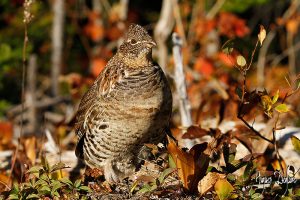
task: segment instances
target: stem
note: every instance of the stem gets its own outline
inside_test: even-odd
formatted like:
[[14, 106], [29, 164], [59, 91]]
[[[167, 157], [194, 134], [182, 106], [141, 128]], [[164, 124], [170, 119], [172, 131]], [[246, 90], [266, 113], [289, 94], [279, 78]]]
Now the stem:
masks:
[[272, 130], [273, 136], [273, 143], [277, 159], [279, 163], [280, 169], [284, 174], [284, 172], [283, 167], [281, 162], [282, 160], [279, 153], [276, 139], [276, 135], [277, 125], [279, 119], [279, 115], [278, 113], [275, 121], [274, 126]]

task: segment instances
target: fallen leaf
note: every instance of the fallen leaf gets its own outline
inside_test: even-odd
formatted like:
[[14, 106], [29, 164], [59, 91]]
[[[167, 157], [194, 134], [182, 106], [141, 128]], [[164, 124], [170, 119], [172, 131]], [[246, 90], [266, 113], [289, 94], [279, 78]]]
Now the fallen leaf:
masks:
[[230, 198], [231, 194], [234, 190], [233, 186], [225, 179], [220, 179], [215, 183], [214, 188], [220, 200], [225, 200]]
[[224, 174], [222, 174], [215, 172], [210, 172], [206, 175], [199, 181], [198, 186], [198, 190], [201, 196], [202, 195], [206, 193], [212, 189], [217, 181], [226, 177]]
[[34, 165], [36, 160], [36, 137], [29, 137], [31, 138], [26, 138], [24, 141], [24, 149], [26, 154], [30, 161], [31, 161], [32, 165]]
[[194, 126], [190, 126], [189, 128], [188, 126], [187, 132], [183, 134], [182, 139], [193, 139], [200, 138], [206, 135], [209, 135], [209, 131], [206, 130], [201, 128], [202, 127]]
[[197, 190], [197, 186], [200, 179], [205, 175], [209, 162], [209, 157], [208, 155], [204, 153], [204, 151], [207, 147], [207, 143], [200, 144], [196, 145], [188, 152], [183, 151], [183, 150], [176, 145], [173, 141], [170, 141], [168, 145], [168, 152], [170, 153], [172, 157], [175, 162], [178, 172], [179, 177], [182, 182], [185, 189], [191, 192], [196, 192]]

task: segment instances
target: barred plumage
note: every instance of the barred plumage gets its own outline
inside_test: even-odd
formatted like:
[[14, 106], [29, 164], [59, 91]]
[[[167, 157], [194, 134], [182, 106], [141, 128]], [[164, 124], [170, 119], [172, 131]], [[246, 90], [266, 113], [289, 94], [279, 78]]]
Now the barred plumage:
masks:
[[165, 131], [168, 127], [172, 109], [172, 95], [166, 78], [163, 72], [159, 66], [153, 64], [151, 50], [155, 43], [145, 30], [140, 25], [131, 25], [123, 43], [119, 48], [115, 56], [113, 56], [87, 93], [82, 98], [76, 118], [75, 129], [79, 139], [76, 149], [76, 155], [85, 161], [88, 166], [104, 169], [105, 178], [109, 181], [118, 181], [134, 172], [138, 161], [137, 157], [144, 143], [156, 143], [162, 140], [165, 135]]

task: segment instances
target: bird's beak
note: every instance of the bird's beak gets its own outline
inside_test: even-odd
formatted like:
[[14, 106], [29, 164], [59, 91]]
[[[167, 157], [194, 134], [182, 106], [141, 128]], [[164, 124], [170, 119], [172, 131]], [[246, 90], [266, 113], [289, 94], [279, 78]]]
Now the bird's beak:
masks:
[[147, 46], [151, 48], [157, 46], [156, 42], [153, 40], [149, 41], [147, 41]]

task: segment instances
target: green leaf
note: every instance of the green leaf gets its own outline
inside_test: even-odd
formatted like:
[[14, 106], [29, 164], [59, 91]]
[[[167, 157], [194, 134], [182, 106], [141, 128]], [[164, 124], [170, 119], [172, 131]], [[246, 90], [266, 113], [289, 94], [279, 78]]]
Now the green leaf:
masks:
[[66, 168], [67, 168], [69, 167], [65, 165], [65, 164], [61, 162], [59, 163], [58, 163], [52, 166], [50, 170], [50, 172], [52, 172]]
[[291, 141], [293, 145], [296, 152], [300, 154], [300, 141], [297, 137], [293, 136], [291, 136]]
[[19, 198], [18, 194], [10, 194], [8, 198], [8, 199], [13, 200], [15, 199], [18, 200]]
[[170, 168], [176, 168], [176, 164], [175, 164], [174, 160], [170, 154], [168, 156], [168, 161]]
[[48, 185], [48, 184], [45, 180], [41, 179], [37, 180], [39, 181], [36, 181], [35, 185], [39, 185], [43, 186], [44, 185]]
[[40, 199], [40, 196], [36, 194], [30, 194], [25, 198], [28, 199]]
[[158, 179], [159, 183], [162, 184], [167, 176], [174, 172], [175, 169], [173, 168], [168, 168], [164, 170], [160, 175]]
[[73, 186], [73, 184], [71, 180], [65, 177], [60, 179], [59, 180], [59, 181], [69, 186]]
[[275, 109], [277, 112], [281, 113], [285, 113], [289, 111], [289, 109], [286, 104], [280, 104], [276, 106]]
[[137, 192], [140, 193], [144, 193], [152, 191], [151, 190], [151, 186], [148, 184], [147, 184], [143, 185], [143, 187]]
[[241, 67], [243, 67], [247, 64], [246, 60], [243, 56], [239, 55], [238, 57], [237, 55], [237, 61], [236, 59], [237, 64]]
[[232, 40], [228, 40], [223, 44], [222, 48], [222, 52], [229, 55], [230, 54], [232, 53], [233, 49], [233, 47], [234, 45]]
[[38, 193], [45, 194], [50, 194], [51, 192], [51, 188], [48, 186], [45, 185], [43, 186], [41, 188], [40, 187], [38, 191], [40, 192]]
[[225, 145], [223, 146], [223, 150], [224, 158], [226, 165], [229, 163], [233, 162], [235, 158], [236, 152], [236, 146], [237, 148], [236, 144], [232, 143], [229, 145]]
[[220, 200], [224, 200], [229, 198], [234, 189], [232, 185], [225, 179], [222, 179], [218, 180], [214, 186], [214, 188]]
[[41, 158], [41, 162], [44, 170], [49, 173], [50, 172], [50, 168], [49, 164], [47, 160], [43, 155]]
[[75, 188], [78, 188], [81, 184], [81, 180], [79, 179], [77, 180], [76, 180], [74, 184]]
[[62, 183], [56, 180], [54, 181], [53, 181], [51, 185], [52, 187], [52, 191], [56, 191], [58, 189], [62, 186]]
[[275, 104], [277, 102], [279, 95], [279, 91], [278, 89], [276, 93], [273, 97], [272, 100], [272, 104]]
[[91, 192], [91, 189], [87, 186], [80, 186], [79, 189], [86, 192]]
[[30, 168], [27, 172], [28, 173], [33, 173], [31, 174], [39, 173], [39, 172], [42, 168], [42, 166], [34, 166]]

